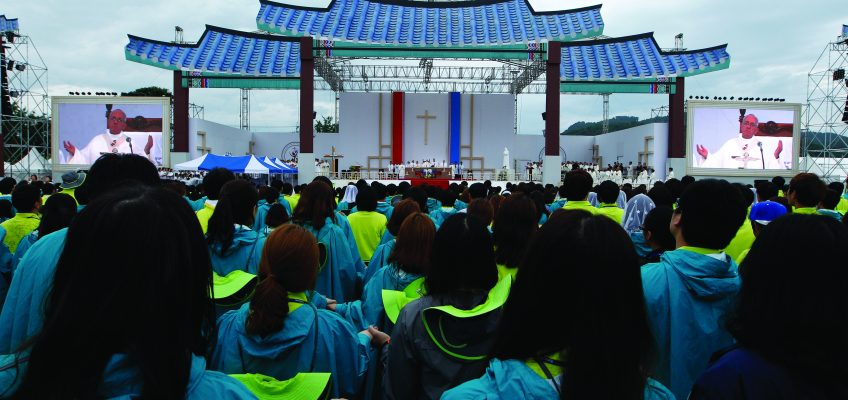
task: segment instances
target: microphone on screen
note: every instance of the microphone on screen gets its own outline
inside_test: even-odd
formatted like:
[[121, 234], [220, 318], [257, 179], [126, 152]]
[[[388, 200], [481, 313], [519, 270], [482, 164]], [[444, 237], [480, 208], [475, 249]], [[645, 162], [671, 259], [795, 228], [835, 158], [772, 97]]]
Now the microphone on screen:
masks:
[[[131, 142], [131, 138], [129, 137], [127, 137], [126, 140], [129, 145], [130, 149], [130, 152], [133, 153], [132, 143]], [[761, 147], [761, 151], [762, 153], [762, 149]]]
[[761, 141], [758, 141], [757, 145], [758, 145], [761, 155], [761, 160], [763, 169], [765, 170], [765, 160], [763, 150], [763, 146]]

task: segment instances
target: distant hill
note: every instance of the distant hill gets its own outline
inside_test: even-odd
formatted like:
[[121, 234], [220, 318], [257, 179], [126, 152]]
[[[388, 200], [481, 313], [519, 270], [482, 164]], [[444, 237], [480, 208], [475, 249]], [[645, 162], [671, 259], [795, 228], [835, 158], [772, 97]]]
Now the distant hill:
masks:
[[[609, 120], [609, 132], [612, 132], [652, 123], [663, 122], [668, 122], [668, 117], [658, 117], [641, 120], [637, 117], [633, 116], [615, 116]], [[579, 121], [568, 127], [561, 135], [588, 136], [594, 136], [602, 134], [603, 125], [603, 121], [589, 122]]]

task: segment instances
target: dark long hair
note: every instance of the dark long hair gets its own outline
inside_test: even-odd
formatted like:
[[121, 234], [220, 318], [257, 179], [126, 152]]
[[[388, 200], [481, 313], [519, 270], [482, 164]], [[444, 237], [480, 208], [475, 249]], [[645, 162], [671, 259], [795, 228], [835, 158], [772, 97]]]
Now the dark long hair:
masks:
[[235, 223], [247, 226], [253, 226], [255, 209], [258, 202], [258, 194], [252, 183], [242, 180], [235, 180], [225, 183], [220, 192], [220, 198], [208, 223], [207, 240], [208, 244], [221, 243], [221, 256], [229, 249], [233, 242], [235, 231]]
[[[591, 215], [584, 211], [560, 211], [554, 213], [549, 221], [543, 225], [530, 245], [504, 310], [498, 335], [491, 356], [501, 359], [525, 359], [564, 351], [564, 374], [562, 382], [562, 398], [567, 399], [642, 399], [652, 341], [648, 325], [638, 260], [634, 247], [625, 231], [608, 217]], [[551, 318], [560, 318], [559, 329], [551, 328]], [[551, 316], [550, 304], [557, 304], [557, 312]], [[527, 339], [527, 332], [533, 332], [532, 340]], [[553, 248], [557, 254], [551, 254]]]
[[62, 228], [68, 227], [77, 213], [77, 206], [74, 198], [66, 194], [59, 193], [50, 196], [40, 210], [42, 215], [38, 229], [39, 239]]
[[492, 227], [494, 243], [496, 247], [495, 254], [497, 263], [512, 267], [517, 267], [523, 257], [531, 238], [538, 228], [539, 217], [533, 200], [522, 193], [517, 193], [507, 197], [501, 202]]
[[[75, 218], [68, 231], [66, 242], [56, 268], [52, 289], [47, 297], [42, 330], [19, 351], [30, 349], [29, 362], [21, 384], [13, 398], [95, 398], [105, 367], [114, 354], [125, 354], [128, 360], [140, 373], [142, 398], [185, 398], [191, 364], [191, 354], [206, 355], [214, 338], [215, 314], [210, 295], [212, 274], [209, 255], [196, 217], [184, 199], [165, 189], [148, 187], [136, 182], [100, 195]], [[59, 360], [74, 360], [72, 369]], [[105, 246], [103, 240], [121, 238]]]
[[420, 206], [413, 199], [407, 199], [401, 201], [395, 206], [391, 217], [387, 222], [386, 228], [392, 236], [397, 236], [401, 226], [406, 218], [410, 215], [417, 212], [421, 212]]
[[431, 267], [425, 281], [428, 294], [444, 294], [458, 291], [479, 290], [489, 291], [497, 282], [498, 274], [494, 257], [493, 242], [486, 226], [476, 218], [463, 213], [457, 213], [445, 220], [436, 234], [433, 249]]
[[388, 259], [389, 263], [395, 262], [401, 270], [411, 273], [420, 274], [424, 274], [429, 271], [433, 244], [436, 234], [436, 230], [433, 222], [427, 215], [418, 212], [410, 215], [405, 219], [398, 233], [396, 244]]
[[845, 386], [848, 381], [848, 308], [848, 271], [845, 267], [844, 252], [848, 245], [848, 228], [836, 221], [822, 216], [793, 214], [780, 217], [765, 227], [758, 236], [741, 267], [742, 285], [734, 315], [728, 319], [728, 329], [742, 346], [752, 349], [768, 360], [812, 381]]
[[303, 227], [293, 224], [287, 224], [275, 230], [269, 235], [263, 249], [259, 269], [259, 283], [250, 304], [250, 313], [246, 321], [246, 332], [264, 337], [283, 329], [288, 310], [288, 293], [302, 292], [314, 288], [318, 268], [319, 252], [318, 245], [315, 237]]
[[293, 212], [292, 221], [301, 225], [309, 223], [314, 229], [319, 230], [324, 226], [326, 218], [330, 217], [333, 222], [336, 222], [335, 211], [335, 204], [333, 196], [333, 189], [323, 181], [315, 180], [308, 185], [301, 193], [301, 196]]

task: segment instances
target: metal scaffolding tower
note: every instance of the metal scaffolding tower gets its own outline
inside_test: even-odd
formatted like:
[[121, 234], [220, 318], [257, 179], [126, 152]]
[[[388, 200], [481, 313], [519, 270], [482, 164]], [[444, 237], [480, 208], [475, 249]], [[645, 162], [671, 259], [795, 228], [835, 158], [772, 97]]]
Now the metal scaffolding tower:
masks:
[[801, 170], [817, 173], [825, 180], [844, 180], [848, 171], [848, 121], [843, 120], [848, 110], [848, 81], [845, 76], [845, 72], [848, 68], [848, 37], [842, 37], [827, 44], [808, 75], [807, 103], [805, 109], [801, 156]]
[[239, 90], [241, 95], [240, 104], [240, 129], [249, 132], [250, 130], [250, 106], [249, 101], [250, 93], [250, 89], [245, 89], [243, 88]]
[[602, 134], [606, 134], [609, 133], [609, 100], [611, 94], [607, 93], [602, 94], [603, 98], [603, 115]]
[[[47, 67], [31, 38], [16, 31], [5, 31], [2, 36], [2, 51], [0, 51], [0, 66], [3, 70], [2, 81], [3, 108], [0, 116], [4, 146], [3, 160], [14, 166], [3, 172], [8, 176], [20, 176], [47, 172], [35, 157], [25, 157], [31, 150], [36, 150], [46, 159], [50, 159], [50, 103], [47, 89], [48, 85]], [[22, 159], [31, 161], [22, 165], [14, 165]]]

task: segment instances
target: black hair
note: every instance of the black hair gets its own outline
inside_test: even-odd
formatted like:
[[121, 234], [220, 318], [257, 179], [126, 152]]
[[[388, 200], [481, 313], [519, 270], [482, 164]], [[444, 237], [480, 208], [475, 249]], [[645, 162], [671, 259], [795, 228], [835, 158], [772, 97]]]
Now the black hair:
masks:
[[[771, 362], [823, 386], [841, 385], [844, 395], [848, 372], [848, 317], [848, 298], [844, 295], [848, 284], [848, 269], [844, 268], [844, 249], [848, 248], [848, 229], [837, 221], [819, 216], [793, 214], [778, 218], [763, 229], [740, 267], [742, 282], [735, 312], [728, 321], [728, 329], [742, 346], [753, 350]], [[798, 266], [805, 267], [805, 273], [798, 274]]]
[[420, 208], [420, 212], [427, 214], [430, 214], [427, 205], [427, 195], [425, 191], [419, 186], [414, 187], [410, 187], [404, 194], [403, 199], [409, 198], [418, 203]]
[[679, 198], [685, 188], [681, 181], [675, 178], [673, 178], [665, 181], [664, 183], [666, 188], [670, 193], [675, 200]]
[[26, 184], [28, 185], [20, 185], [15, 188], [12, 193], [12, 203], [15, 209], [20, 213], [32, 213], [41, 199], [41, 191], [34, 185]]
[[10, 194], [16, 185], [17, 181], [11, 177], [5, 177], [0, 180], [0, 194], [6, 195]]
[[695, 178], [691, 176], [687, 175], [686, 175], [681, 178], [681, 182], [683, 186], [683, 190], [684, 190], [690, 185], [695, 182]]
[[711, 249], [724, 249], [735, 236], [739, 228], [745, 219], [747, 207], [742, 196], [737, 188], [723, 180], [708, 179], [692, 183], [681, 196], [678, 207], [675, 212], [681, 214], [680, 228], [684, 239], [689, 245]]
[[619, 195], [620, 190], [618, 186], [615, 182], [608, 180], [601, 182], [597, 189], [597, 194], [598, 200], [602, 203], [616, 203]]
[[278, 192], [282, 192], [283, 186], [284, 188], [284, 183], [279, 179], [275, 179], [271, 181], [270, 186], [276, 189], [277, 189]]
[[77, 213], [77, 204], [73, 197], [66, 194], [59, 193], [50, 196], [40, 210], [42, 216], [38, 228], [38, 236], [41, 238], [49, 234], [69, 226]]
[[670, 191], [663, 185], [656, 185], [647, 192], [647, 196], [654, 202], [656, 206], [664, 206], [671, 207], [675, 202], [676, 198], [674, 198]]
[[590, 174], [584, 170], [574, 170], [566, 173], [563, 184], [566, 190], [566, 198], [570, 201], [582, 201], [586, 199], [593, 185], [593, 180]]
[[539, 215], [537, 211], [535, 202], [528, 196], [519, 192], [506, 198], [500, 204], [492, 227], [494, 244], [496, 248], [495, 253], [497, 263], [512, 268], [518, 267], [525, 254], [528, 244], [538, 228]]
[[218, 200], [223, 186], [228, 182], [236, 179], [234, 174], [229, 170], [222, 168], [214, 168], [207, 173], [203, 179], [203, 186], [205, 195], [211, 200]]
[[469, 197], [470, 195], [471, 200], [479, 198], [486, 198], [488, 190], [485, 185], [479, 182], [477, 182], [470, 185], [468, 189]]
[[293, 191], [293, 187], [291, 183], [285, 182], [282, 186], [282, 190], [281, 190], [284, 195], [292, 195]]
[[816, 174], [808, 173], [799, 173], [790, 180], [789, 187], [787, 193], [787, 197], [793, 195], [797, 206], [806, 207], [816, 207], [822, 201], [826, 189], [825, 185]]
[[[185, 200], [170, 191], [135, 183], [111, 189], [98, 197], [78, 215], [71, 225], [52, 280], [52, 287], [45, 301], [43, 329], [19, 351], [29, 351], [28, 363], [21, 384], [12, 398], [95, 398], [107, 364], [115, 354], [124, 354], [130, 366], [138, 370], [141, 398], [185, 398], [189, 382], [193, 355], [206, 355], [214, 340], [215, 320], [214, 306], [210, 298], [212, 274], [210, 259], [197, 218]], [[109, 246], [101, 245], [106, 238], [122, 238]], [[76, 360], [72, 369], [57, 360]], [[122, 268], [114, 268], [119, 259]], [[150, 250], [138, 252], [138, 247]]]
[[649, 211], [644, 220], [643, 225], [643, 230], [651, 232], [651, 241], [655, 243], [661, 247], [663, 251], [670, 251], [675, 249], [676, 245], [676, 240], [670, 231], [669, 226], [673, 213], [672, 208], [665, 206], [660, 206]]
[[457, 199], [457, 195], [451, 190], [446, 190], [441, 193], [440, 201], [441, 201], [443, 207], [454, 207]]
[[753, 191], [745, 185], [740, 183], [733, 183], [734, 187], [738, 189], [744, 200], [746, 207], [752, 205], [755, 199], [755, 196]]
[[0, 219], [5, 220], [14, 217], [14, 213], [11, 201], [7, 199], [0, 199]]
[[358, 211], [376, 211], [377, 205], [377, 198], [372, 188], [368, 186], [363, 186], [358, 192], [356, 196], [356, 206]]
[[[322, 182], [326, 184], [331, 188], [333, 188], [333, 184], [331, 180], [328, 177], [324, 176], [316, 176], [313, 180], [313, 182], [318, 181]], [[365, 182], [364, 180], [360, 180], [360, 181]], [[301, 185], [304, 186], [306, 185]]]
[[271, 228], [275, 228], [290, 221], [290, 218], [285, 207], [279, 203], [275, 203], [269, 208], [265, 217], [265, 225]]
[[371, 186], [371, 190], [372, 189], [377, 200], [385, 199], [387, 195], [386, 190], [386, 186], [382, 184], [377, 181], [374, 181]]
[[778, 195], [778, 187], [771, 182], [766, 181], [761, 183], [757, 185], [756, 189], [757, 195], [759, 201], [766, 201]]
[[776, 176], [772, 178], [772, 183], [776, 185], [777, 186], [779, 190], [783, 190], [785, 188], [785, 184], [786, 184], [785, 180], [786, 179], [781, 176]]
[[276, 188], [272, 187], [267, 187], [263, 200], [264, 199], [268, 204], [272, 204], [278, 201], [280, 194], [279, 192]]
[[840, 193], [830, 189], [827, 189], [823, 198], [821, 202], [822, 208], [830, 210], [834, 210], [840, 202], [841, 198]]
[[445, 220], [437, 231], [433, 247], [431, 268], [425, 280], [425, 284], [428, 295], [443, 294], [466, 290], [489, 290], [497, 283], [498, 273], [495, 261], [493, 243], [487, 227], [477, 219], [464, 213], [457, 213]]
[[[84, 183], [75, 192], [79, 204], [86, 204], [93, 201], [99, 196], [107, 192], [117, 185], [126, 180], [134, 180], [146, 185], [160, 185], [160, 180], [157, 169], [148, 159], [135, 154], [115, 154], [109, 153], [99, 157], [92, 166]], [[84, 192], [84, 202], [79, 195], [80, 191]]]
[[[606, 216], [594, 216], [583, 210], [558, 210], [541, 228], [531, 243], [504, 309], [491, 356], [501, 359], [525, 360], [562, 352], [564, 364], [561, 388], [563, 399], [642, 399], [653, 352], [653, 340], [649, 328], [638, 258], [630, 238], [620, 226]], [[558, 304], [557, 323], [552, 325], [549, 304]], [[551, 257], [551, 249], [568, 257]], [[528, 340], [526, 332], [533, 332], [533, 340]], [[601, 281], [606, 282], [601, 287], [596, 284]]]
[[219, 200], [208, 222], [207, 241], [210, 245], [214, 243], [221, 243], [220, 255], [224, 255], [232, 244], [235, 232], [235, 224], [253, 226], [255, 208], [258, 202], [258, 194], [251, 183], [243, 180], [234, 180], [226, 183], [221, 189]]
[[336, 219], [335, 209], [336, 205], [333, 196], [333, 189], [324, 182], [320, 180], [313, 180], [306, 188], [303, 192], [292, 214], [292, 221], [300, 225], [309, 224], [317, 231], [324, 227], [327, 217], [335, 224]]
[[844, 183], [840, 182], [831, 182], [826, 186], [830, 189], [836, 191], [840, 195], [844, 192], [845, 188], [845, 187]]

